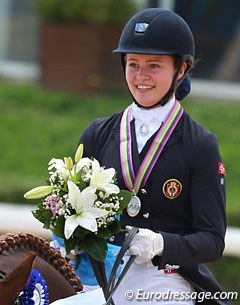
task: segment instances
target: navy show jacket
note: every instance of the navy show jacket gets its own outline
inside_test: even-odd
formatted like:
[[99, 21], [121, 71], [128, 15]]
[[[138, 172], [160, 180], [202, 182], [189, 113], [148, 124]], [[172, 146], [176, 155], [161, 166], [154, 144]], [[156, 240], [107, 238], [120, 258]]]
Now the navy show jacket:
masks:
[[[196, 122], [185, 112], [184, 112], [156, 163], [145, 186], [139, 191], [138, 195], [142, 203], [140, 213], [135, 217], [129, 217], [126, 211], [121, 217], [121, 223], [123, 228], [127, 225], [150, 229], [163, 235], [164, 241], [164, 250], [161, 257], [154, 257], [152, 263], [162, 269], [167, 264], [180, 266], [178, 272], [192, 284], [197, 290], [214, 293], [222, 290], [220, 286], [204, 263], [215, 261], [221, 257], [224, 249], [224, 241], [226, 226], [225, 203], [225, 175], [219, 170], [222, 160], [220, 155], [216, 136]], [[117, 172], [117, 179], [120, 189], [126, 189], [122, 175], [120, 159], [120, 124], [122, 112], [114, 114], [110, 117], [96, 119], [89, 125], [81, 136], [80, 143], [84, 143], [84, 156], [96, 158], [105, 168], [114, 167]], [[134, 121], [131, 121], [133, 162], [135, 173], [138, 169], [155, 135], [150, 138], [139, 155], [138, 153], [134, 126]], [[166, 192], [166, 186], [168, 181], [177, 181], [178, 187], [178, 195], [168, 199]], [[200, 304], [230, 304], [225, 300], [206, 300]], [[120, 234], [115, 238], [114, 243], [121, 244], [124, 236]]]

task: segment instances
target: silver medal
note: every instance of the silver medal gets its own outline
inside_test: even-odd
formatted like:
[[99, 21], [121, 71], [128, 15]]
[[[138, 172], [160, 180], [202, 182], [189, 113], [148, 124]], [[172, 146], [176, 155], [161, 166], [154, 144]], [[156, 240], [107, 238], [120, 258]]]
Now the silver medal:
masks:
[[140, 199], [136, 196], [134, 195], [131, 199], [127, 207], [127, 212], [130, 217], [134, 217], [137, 216], [141, 208], [141, 203]]

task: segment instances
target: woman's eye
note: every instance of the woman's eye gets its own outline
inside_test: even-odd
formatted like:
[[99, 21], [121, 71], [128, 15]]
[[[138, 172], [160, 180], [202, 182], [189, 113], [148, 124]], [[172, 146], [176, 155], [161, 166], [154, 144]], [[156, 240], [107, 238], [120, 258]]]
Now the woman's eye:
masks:
[[150, 68], [153, 69], [159, 68], [159, 65], [157, 64], [150, 64]]
[[135, 63], [129, 63], [129, 65], [128, 66], [132, 68], [136, 68], [137, 66], [137, 64]]

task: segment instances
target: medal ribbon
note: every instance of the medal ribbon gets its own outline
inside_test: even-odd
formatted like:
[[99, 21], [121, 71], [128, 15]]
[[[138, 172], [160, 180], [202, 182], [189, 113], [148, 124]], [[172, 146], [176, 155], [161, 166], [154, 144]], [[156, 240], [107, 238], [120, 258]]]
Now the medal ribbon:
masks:
[[150, 174], [154, 167], [161, 153], [172, 133], [175, 127], [179, 121], [184, 111], [183, 109], [176, 99], [175, 102], [165, 121], [157, 133], [154, 139], [137, 172], [137, 175], [135, 176], [133, 165], [132, 153], [131, 144], [132, 141], [130, 124], [131, 114], [131, 104], [124, 112], [121, 120], [120, 129], [120, 153], [121, 165], [124, 181], [127, 188], [137, 194], [140, 188], [140, 187], [144, 187]]

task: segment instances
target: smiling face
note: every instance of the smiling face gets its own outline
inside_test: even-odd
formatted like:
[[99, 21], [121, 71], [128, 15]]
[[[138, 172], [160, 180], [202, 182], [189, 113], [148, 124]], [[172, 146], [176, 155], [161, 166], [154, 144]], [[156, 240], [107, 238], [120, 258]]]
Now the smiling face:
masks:
[[[134, 98], [141, 106], [146, 107], [150, 107], [158, 103], [165, 95], [170, 88], [172, 83], [176, 68], [174, 64], [174, 58], [169, 55], [161, 55], [139, 54], [126, 54], [126, 78], [129, 89], [132, 94]], [[184, 65], [179, 74], [178, 79], [182, 77], [186, 68]]]

